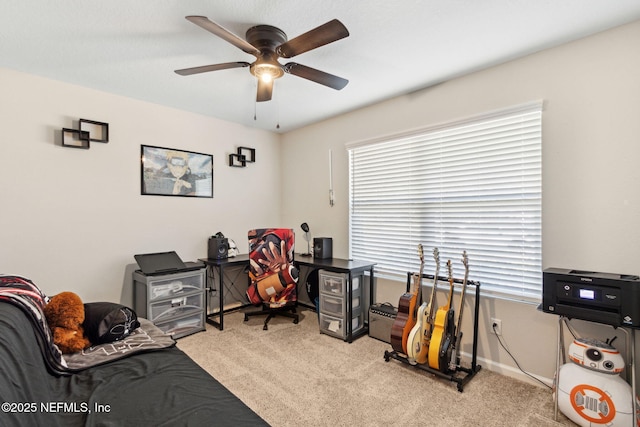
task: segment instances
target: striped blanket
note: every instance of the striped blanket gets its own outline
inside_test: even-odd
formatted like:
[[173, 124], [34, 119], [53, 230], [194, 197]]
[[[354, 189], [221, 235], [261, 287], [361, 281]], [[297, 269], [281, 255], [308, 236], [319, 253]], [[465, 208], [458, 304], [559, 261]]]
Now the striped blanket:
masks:
[[68, 368], [62, 354], [54, 343], [50, 329], [47, 324], [43, 310], [49, 299], [32, 281], [23, 277], [10, 275], [0, 275], [0, 302], [6, 302], [20, 307], [27, 316], [31, 322], [46, 364], [50, 372], [57, 375], [69, 375]]

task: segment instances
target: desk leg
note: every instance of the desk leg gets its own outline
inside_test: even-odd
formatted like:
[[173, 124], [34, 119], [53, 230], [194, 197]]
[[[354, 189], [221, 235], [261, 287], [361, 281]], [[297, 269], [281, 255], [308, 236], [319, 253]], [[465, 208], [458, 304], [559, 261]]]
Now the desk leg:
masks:
[[370, 287], [369, 303], [371, 307], [375, 302], [375, 294], [376, 290], [374, 284], [374, 270], [373, 265], [370, 269], [369, 284], [370, 282], [369, 289]]
[[637, 426], [637, 421], [638, 421], [636, 409], [636, 402], [637, 398], [636, 389], [636, 381], [635, 358], [635, 342], [636, 344], [635, 335], [635, 329], [631, 329], [631, 338], [630, 349], [631, 359], [629, 364], [629, 368], [631, 369], [632, 400], [632, 407], [631, 405], [633, 415], [632, 426]]
[[[348, 274], [347, 299], [346, 316], [345, 324], [346, 330], [346, 337], [345, 341], [352, 344], [353, 338], [352, 318], [353, 308], [353, 276], [351, 271], [349, 271]], [[360, 284], [362, 289], [363, 284]]]
[[219, 280], [219, 285], [220, 289], [219, 296], [219, 323], [220, 327], [219, 328], [222, 332], [224, 325], [224, 268], [221, 264], [219, 268], [220, 273]]
[[[218, 286], [219, 294], [219, 313], [217, 314], [219, 317], [219, 322], [211, 319], [209, 314], [207, 314], [206, 318], [206, 322], [216, 327], [222, 331], [223, 329], [223, 304], [224, 298], [223, 291], [224, 293], [223, 278], [223, 267], [219, 265], [219, 282]], [[215, 266], [210, 266], [212, 273], [215, 273]], [[211, 279], [212, 281], [215, 280], [215, 274], [212, 274]], [[216, 315], [211, 315], [212, 316]]]

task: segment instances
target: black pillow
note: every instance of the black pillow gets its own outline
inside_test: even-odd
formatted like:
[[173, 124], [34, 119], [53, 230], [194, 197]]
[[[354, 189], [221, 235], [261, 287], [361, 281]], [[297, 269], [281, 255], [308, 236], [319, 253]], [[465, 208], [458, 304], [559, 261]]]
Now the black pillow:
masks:
[[124, 338], [140, 326], [136, 313], [132, 309], [117, 303], [105, 302], [84, 303], [85, 313], [85, 319], [83, 325], [86, 335], [93, 345], [108, 343]]

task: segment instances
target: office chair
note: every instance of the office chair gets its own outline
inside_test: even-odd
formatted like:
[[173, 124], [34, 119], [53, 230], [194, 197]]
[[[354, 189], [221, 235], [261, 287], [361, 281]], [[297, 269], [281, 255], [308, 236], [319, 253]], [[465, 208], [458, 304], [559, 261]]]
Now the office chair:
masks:
[[247, 291], [247, 296], [252, 304], [262, 306], [262, 310], [244, 312], [244, 322], [248, 321], [249, 316], [266, 315], [263, 326], [263, 330], [267, 330], [269, 321], [277, 315], [292, 318], [295, 325], [299, 322], [299, 316], [296, 311], [297, 295], [298, 269], [293, 265], [294, 243], [294, 233], [292, 229], [272, 228], [256, 229], [248, 231], [250, 264], [248, 272], [251, 282]]

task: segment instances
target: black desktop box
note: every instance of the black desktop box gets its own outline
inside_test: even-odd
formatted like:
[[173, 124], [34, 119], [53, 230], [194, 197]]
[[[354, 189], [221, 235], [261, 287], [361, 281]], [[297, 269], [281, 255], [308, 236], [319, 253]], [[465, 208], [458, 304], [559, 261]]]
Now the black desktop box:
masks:
[[326, 237], [320, 237], [318, 238], [314, 238], [313, 253], [314, 258], [324, 259], [328, 259], [332, 258], [332, 238]]

